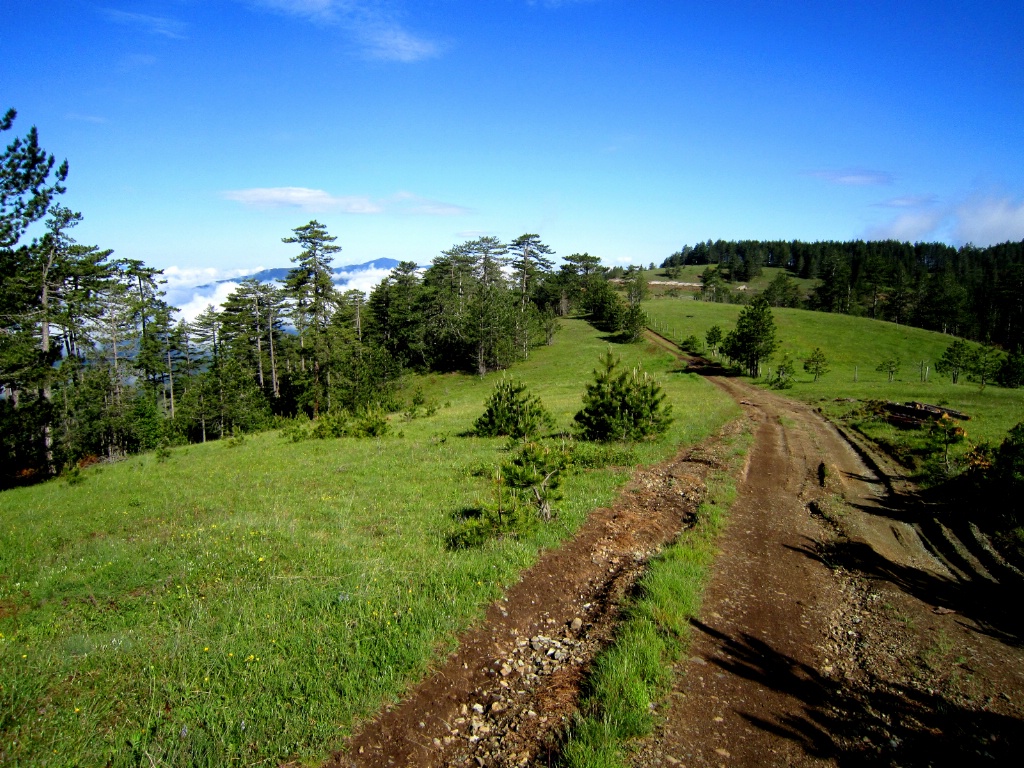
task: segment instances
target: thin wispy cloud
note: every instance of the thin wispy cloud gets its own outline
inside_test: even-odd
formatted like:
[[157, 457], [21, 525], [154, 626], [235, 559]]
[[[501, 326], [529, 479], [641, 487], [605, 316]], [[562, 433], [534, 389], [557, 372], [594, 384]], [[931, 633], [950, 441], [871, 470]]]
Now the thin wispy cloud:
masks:
[[399, 192], [385, 203], [388, 209], [399, 212], [416, 215], [445, 216], [453, 216], [469, 214], [471, 210], [463, 206], [425, 198], [408, 192]]
[[904, 213], [881, 225], [870, 228], [867, 233], [868, 240], [895, 240], [907, 242], [918, 242], [936, 239], [936, 234], [946, 219], [946, 214], [941, 211], [922, 211]]
[[905, 201], [904, 211], [889, 221], [868, 229], [867, 236], [872, 239], [895, 239], [914, 242], [948, 239], [960, 244], [971, 243], [983, 247], [1008, 241], [1024, 241], [1024, 201], [1004, 196], [993, 195], [985, 197], [972, 197], [957, 203], [939, 205], [935, 196], [919, 196], [896, 199]]
[[338, 27], [350, 35], [368, 58], [409, 63], [430, 59], [440, 55], [443, 47], [439, 42], [410, 31], [396, 19], [394, 14], [380, 0], [244, 0], [248, 5], [306, 19], [319, 24]]
[[1007, 198], [991, 198], [972, 199], [956, 207], [955, 214], [954, 236], [961, 242], [970, 242], [980, 246], [1009, 241], [1024, 241], [1024, 201]]
[[806, 174], [833, 184], [847, 186], [864, 186], [887, 185], [893, 183], [894, 179], [890, 173], [863, 169], [842, 169], [838, 170], [820, 170], [812, 171]]
[[296, 208], [313, 213], [337, 212], [351, 214], [377, 214], [390, 213], [411, 215], [450, 216], [464, 215], [471, 211], [466, 207], [422, 197], [409, 192], [399, 192], [387, 198], [375, 200], [366, 196], [338, 196], [324, 190], [299, 187], [277, 187], [229, 190], [222, 193], [223, 198], [254, 208]]
[[65, 114], [65, 119], [78, 122], [83, 122], [95, 124], [105, 124], [109, 122], [107, 118], [99, 116], [73, 112]]
[[330, 212], [338, 212], [354, 214], [374, 214], [383, 212], [383, 208], [366, 197], [360, 196], [336, 196], [322, 190], [299, 187], [276, 187], [274, 188], [255, 188], [225, 191], [222, 196], [227, 199], [255, 208], [296, 208], [315, 213]]
[[103, 14], [110, 20], [121, 25], [135, 27], [154, 35], [172, 39], [183, 39], [188, 26], [179, 20], [167, 17], [156, 16], [113, 9], [102, 9]]
[[934, 195], [908, 195], [887, 200], [874, 204], [878, 207], [895, 208], [917, 208], [921, 207], [932, 206], [938, 203], [938, 197]]

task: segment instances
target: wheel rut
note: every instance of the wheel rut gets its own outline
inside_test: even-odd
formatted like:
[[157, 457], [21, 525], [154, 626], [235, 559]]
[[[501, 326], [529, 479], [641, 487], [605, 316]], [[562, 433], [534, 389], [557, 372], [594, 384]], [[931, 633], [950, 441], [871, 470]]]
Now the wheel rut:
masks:
[[[968, 557], [936, 539], [952, 535], [912, 511], [906, 484], [810, 407], [721, 374], [705, 361], [692, 361], [704, 366], [704, 375], [743, 406], [745, 417], [728, 428], [737, 432], [752, 425], [755, 440], [738, 481], [738, 490], [686, 659], [680, 660], [655, 733], [630, 745], [627, 760], [632, 766], [1011, 765], [1024, 749], [1024, 657], [1019, 622], [1006, 618], [1005, 608], [1019, 603], [1019, 587], [975, 571], [970, 564], [992, 561], [977, 545]], [[723, 466], [716, 456], [724, 434], [661, 465], [640, 471], [611, 508], [596, 510], [572, 540], [543, 556], [460, 642], [458, 648], [402, 701], [362, 727], [328, 766], [517, 766], [557, 764], [557, 739], [573, 711], [589, 663], [614, 634], [617, 603], [645, 569], [646, 560], [690, 524], [711, 468]], [[651, 334], [650, 339], [684, 358], [668, 341]]]

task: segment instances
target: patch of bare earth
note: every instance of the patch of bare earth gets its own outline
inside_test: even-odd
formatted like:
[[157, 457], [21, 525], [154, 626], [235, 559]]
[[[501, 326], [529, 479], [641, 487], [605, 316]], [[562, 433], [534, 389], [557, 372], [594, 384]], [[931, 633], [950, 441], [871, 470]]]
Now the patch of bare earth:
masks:
[[704, 490], [704, 479], [710, 467], [718, 465], [717, 451], [724, 435], [684, 451], [663, 465], [639, 470], [611, 508], [594, 510], [573, 539], [543, 555], [499, 601], [489, 607], [484, 621], [460, 638], [458, 649], [400, 703], [366, 724], [327, 765], [336, 767], [477, 765], [514, 766], [548, 762], [558, 735], [575, 708], [583, 676], [598, 649], [607, 643], [613, 631], [618, 603], [644, 570], [646, 561], [691, 523]]
[[632, 765], [921, 765], [1019, 764], [1024, 744], [1024, 665], [1019, 621], [1021, 585], [1010, 568], [1001, 567], [978, 536], [968, 542], [932, 515], [905, 484], [894, 483], [813, 409], [732, 379], [717, 377], [712, 380], [740, 401], [756, 424], [756, 438], [714, 569], [688, 658], [678, 665], [676, 681], [657, 732], [634, 747]]
[[[1024, 750], [1024, 654], [1020, 604], [1021, 576], [1002, 563], [967, 519], [955, 525], [938, 516], [898, 477], [880, 470], [868, 446], [856, 447], [813, 409], [709, 370], [711, 380], [741, 403], [756, 435], [715, 564], [688, 658], [681, 660], [656, 733], [634, 745], [629, 758], [634, 766], [831, 765], [1017, 765]], [[573, 540], [545, 554], [460, 642], [458, 650], [396, 706], [363, 727], [329, 766], [553, 765], [557, 760], [557, 740], [575, 706], [588, 664], [613, 635], [618, 601], [642, 573], [647, 560], [693, 519], [709, 466], [722, 466], [715, 455], [721, 440], [713, 440], [661, 466], [641, 471], [611, 509], [595, 510]]]

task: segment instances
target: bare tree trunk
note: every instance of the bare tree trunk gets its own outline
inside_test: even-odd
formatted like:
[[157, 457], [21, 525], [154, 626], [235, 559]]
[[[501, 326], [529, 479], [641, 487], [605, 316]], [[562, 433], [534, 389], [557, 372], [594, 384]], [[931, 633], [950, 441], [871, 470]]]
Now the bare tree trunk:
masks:
[[[51, 247], [43, 270], [41, 292], [41, 305], [42, 315], [40, 348], [45, 361], [50, 351], [50, 328], [48, 306], [48, 273], [55, 255], [54, 247]], [[54, 474], [55, 470], [53, 463], [53, 443], [51, 425], [48, 420], [43, 427], [46, 466], [48, 474]], [[44, 380], [41, 392], [42, 398], [47, 402], [51, 402], [52, 392], [48, 374]]]
[[257, 355], [258, 361], [258, 376], [261, 389], [265, 389], [264, 374], [262, 354], [262, 340], [260, 324], [260, 318], [258, 302], [254, 295], [254, 315], [256, 322]]
[[167, 356], [170, 397], [170, 412], [171, 418], [173, 421], [175, 414], [174, 382], [174, 380], [170, 346], [168, 345]]
[[271, 307], [268, 313], [268, 331], [270, 351], [270, 356], [271, 370], [273, 393], [275, 397], [279, 397], [279, 387], [277, 375], [273, 335], [273, 311]]

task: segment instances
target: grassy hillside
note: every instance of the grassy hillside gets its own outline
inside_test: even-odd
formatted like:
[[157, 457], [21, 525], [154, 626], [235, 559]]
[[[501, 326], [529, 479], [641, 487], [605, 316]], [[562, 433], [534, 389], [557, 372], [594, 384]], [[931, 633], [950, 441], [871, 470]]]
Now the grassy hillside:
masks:
[[[415, 383], [442, 408], [432, 417], [406, 422], [393, 416], [393, 435], [379, 440], [344, 439], [293, 443], [277, 432], [174, 450], [164, 462], [152, 454], [82, 471], [83, 481], [72, 486], [61, 480], [0, 494], [0, 762], [12, 765], [147, 764], [222, 765], [232, 761], [276, 763], [290, 757], [315, 761], [336, 746], [357, 720], [400, 694], [426, 667], [538, 553], [576, 530], [589, 509], [608, 502], [629, 471], [621, 467], [575, 474], [566, 480], [557, 520], [527, 538], [494, 541], [480, 548], [452, 551], [445, 544], [456, 513], [489, 500], [489, 485], [470, 470], [502, 461], [504, 440], [458, 436], [471, 428], [497, 378], [429, 376]], [[642, 362], [663, 381], [678, 418], [665, 439], [635, 448], [636, 461], [656, 461], [681, 443], [699, 440], [735, 414], [737, 408], [696, 376], [677, 373], [674, 359], [650, 346], [617, 346], [625, 362]], [[560, 428], [567, 428], [605, 341], [581, 321], [568, 321], [553, 346], [538, 350], [512, 373], [526, 381], [555, 415]]]
[[[781, 273], [787, 274], [799, 288], [802, 296], [807, 296], [820, 281], [813, 279], [803, 279], [794, 277], [782, 268], [767, 267], [762, 269], [761, 275], [746, 283], [735, 283], [727, 284], [729, 288], [734, 290], [741, 285], [745, 285], [748, 293], [753, 294], [760, 293]], [[675, 280], [679, 282], [700, 284], [700, 276], [709, 265], [689, 265], [681, 268], [679, 276]], [[644, 270], [644, 275], [648, 280], [661, 281], [671, 280], [666, 269], [659, 268], [654, 270]], [[652, 295], [657, 296], [663, 295], [673, 287], [665, 285], [650, 285]]]
[[[955, 386], [934, 371], [934, 365], [954, 338], [947, 335], [870, 319], [792, 309], [773, 309], [781, 348], [767, 365], [774, 367], [782, 354], [788, 351], [798, 363], [797, 383], [787, 394], [810, 402], [824, 401], [823, 408], [834, 413], [849, 410], [849, 403], [835, 403], [836, 399], [921, 401], [944, 405], [971, 415], [972, 419], [966, 426], [970, 440], [999, 441], [1012, 426], [1024, 420], [1024, 391], [988, 386], [982, 392], [976, 384], [963, 381]], [[725, 331], [733, 329], [741, 306], [706, 303], [683, 298], [653, 300], [644, 305], [652, 321], [669, 337], [677, 341], [693, 334], [702, 341], [708, 328], [718, 323]], [[831, 371], [815, 384], [799, 363], [819, 346], [826, 352]], [[891, 355], [904, 361], [894, 383], [889, 384], [885, 373], [876, 371], [877, 364]], [[931, 368], [928, 382], [921, 382], [920, 367], [922, 362]]]

